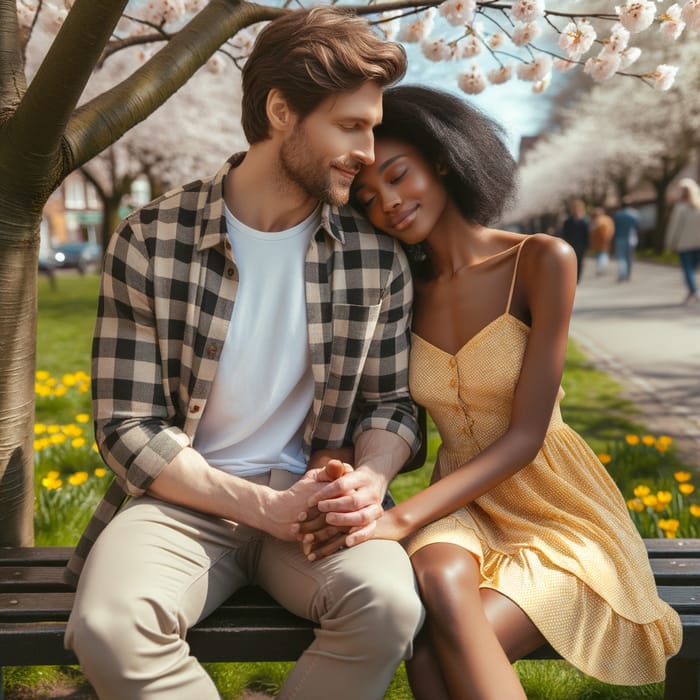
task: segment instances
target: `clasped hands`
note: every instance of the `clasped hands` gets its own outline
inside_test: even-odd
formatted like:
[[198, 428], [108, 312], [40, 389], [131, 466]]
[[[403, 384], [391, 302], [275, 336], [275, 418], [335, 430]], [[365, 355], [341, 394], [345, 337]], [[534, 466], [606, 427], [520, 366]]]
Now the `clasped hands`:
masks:
[[381, 503], [387, 486], [384, 479], [368, 468], [354, 469], [349, 463], [337, 458], [314, 457], [309, 464], [309, 469], [318, 469], [317, 482], [328, 482], [308, 499], [306, 511], [299, 514], [295, 528], [302, 550], [309, 560], [313, 561], [329, 555], [346, 546], [352, 546], [371, 538], [375, 530], [377, 519], [382, 516], [383, 510]]

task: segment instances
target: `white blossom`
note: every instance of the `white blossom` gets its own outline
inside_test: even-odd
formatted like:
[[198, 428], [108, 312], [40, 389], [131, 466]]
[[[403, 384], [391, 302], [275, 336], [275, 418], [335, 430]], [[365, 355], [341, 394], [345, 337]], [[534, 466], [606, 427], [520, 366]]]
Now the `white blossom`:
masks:
[[620, 53], [604, 48], [597, 57], [592, 57], [587, 60], [584, 66], [584, 72], [590, 75], [593, 80], [598, 81], [602, 81], [608, 79], [614, 75], [620, 67], [621, 60]]
[[653, 23], [656, 13], [656, 4], [651, 0], [639, 0], [636, 2], [628, 2], [615, 8], [618, 15], [623, 26], [632, 33], [637, 33], [645, 30]]
[[650, 76], [653, 80], [655, 89], [665, 91], [671, 88], [675, 80], [676, 75], [679, 67], [663, 64], [657, 66], [656, 70]]
[[517, 24], [511, 36], [511, 42], [517, 46], [523, 46], [535, 40], [541, 34], [541, 28], [537, 22], [530, 22]]
[[676, 40], [684, 30], [686, 22], [682, 20], [682, 8], [677, 4], [673, 4], [658, 18], [661, 20], [660, 31], [665, 40]]
[[184, 0], [184, 7], [186, 12], [193, 14], [199, 12], [207, 4], [208, 0]]
[[392, 11], [386, 11], [380, 14], [380, 24], [377, 25], [380, 30], [383, 34], [385, 39], [392, 42], [399, 34], [401, 27], [401, 18], [399, 10], [394, 10]]
[[512, 65], [506, 65], [488, 72], [487, 76], [488, 82], [494, 85], [503, 84], [512, 78]]
[[587, 53], [597, 37], [595, 30], [589, 22], [585, 20], [581, 20], [577, 23], [571, 21], [563, 30], [559, 38], [559, 46], [566, 51], [568, 56], [573, 59], [577, 60]]
[[214, 54], [207, 62], [205, 65], [208, 72], [214, 74], [214, 75], [219, 74], [224, 71], [224, 61], [218, 54]]
[[685, 4], [682, 9], [681, 17], [687, 24], [689, 28], [696, 32], [700, 32], [700, 0], [688, 0]]
[[439, 6], [439, 11], [441, 15], [445, 17], [449, 24], [456, 26], [466, 26], [472, 23], [477, 4], [476, 0], [448, 0]]
[[641, 55], [642, 51], [639, 47], [629, 47], [620, 53], [621, 60], [619, 68], [621, 70], [625, 69], [637, 61]]
[[398, 40], [408, 43], [420, 43], [429, 36], [433, 28], [434, 22], [435, 12], [434, 8], [430, 8], [421, 15], [412, 21], [402, 25], [401, 30], [399, 33]]
[[619, 53], [625, 50], [629, 44], [630, 33], [621, 23], [615, 23], [611, 29], [610, 36], [606, 43], [609, 49]]
[[516, 71], [519, 79], [526, 81], [536, 82], [543, 79], [552, 72], [552, 60], [548, 55], [544, 55], [537, 58], [533, 62], [519, 64]]
[[534, 93], [539, 94], [543, 92], [548, 88], [551, 83], [551, 73], [550, 73], [542, 79], [538, 81], [533, 85], [532, 90]]
[[518, 21], [525, 23], [531, 22], [544, 16], [545, 10], [545, 4], [544, 0], [516, 0], [511, 7], [510, 14]]
[[486, 82], [482, 72], [476, 65], [472, 65], [469, 71], [460, 73], [458, 77], [458, 84], [461, 90], [468, 94], [479, 94], [486, 88]]

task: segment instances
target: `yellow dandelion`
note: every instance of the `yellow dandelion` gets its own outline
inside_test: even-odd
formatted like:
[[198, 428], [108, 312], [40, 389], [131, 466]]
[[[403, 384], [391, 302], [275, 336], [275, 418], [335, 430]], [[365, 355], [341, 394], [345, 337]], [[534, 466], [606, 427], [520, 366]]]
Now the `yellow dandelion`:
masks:
[[664, 444], [657, 443], [656, 446], [656, 450], [660, 453], [665, 453], [668, 449], [668, 445]]
[[51, 474], [57, 474], [57, 472], [50, 472], [47, 476], [43, 478], [41, 482], [43, 487], [49, 490], [54, 490], [60, 488], [62, 485], [62, 480], [56, 477], [52, 477]]
[[99, 454], [99, 449], [96, 442], [94, 440], [92, 447], [92, 451], [98, 454]]
[[51, 444], [60, 445], [60, 444], [64, 444], [66, 441], [66, 435], [64, 434], [53, 434], [55, 435], [51, 435], [50, 440]]
[[[658, 525], [661, 530], [665, 532], [667, 537], [673, 537], [679, 528], [680, 522], [676, 519], [659, 519]], [[670, 535], [668, 533], [674, 533]]]
[[85, 438], [81, 437], [76, 437], [71, 440], [71, 446], [74, 448], [78, 449], [82, 447], [86, 444], [86, 442]]
[[35, 435], [40, 435], [46, 432], [47, 431], [47, 427], [45, 424], [41, 423], [37, 423], [34, 427], [34, 431]]
[[89, 390], [89, 385], [87, 384], [81, 384], [78, 389], [79, 392], [82, 393], [87, 393]]
[[71, 387], [75, 385], [77, 380], [74, 374], [64, 374], [61, 378], [61, 382], [67, 387]]
[[107, 474], [106, 469], [102, 467], [99, 467], [94, 470], [95, 477], [96, 475], [98, 478], [102, 478]]
[[692, 473], [688, 471], [678, 471], [674, 473], [674, 478], [677, 482], [681, 483], [690, 481], [692, 477]]
[[694, 492], [695, 488], [696, 487], [692, 484], [688, 483], [683, 483], [679, 485], [679, 490], [682, 494], [687, 495], [688, 495]]
[[700, 505], [696, 504], [691, 504], [689, 508], [690, 513], [693, 517], [700, 518]]
[[650, 493], [650, 488], [645, 485], [638, 485], [633, 492], [636, 497], [642, 498]]
[[640, 439], [637, 435], [629, 434], [625, 436], [625, 439], [628, 445], [633, 446], [638, 445], [640, 441]]
[[75, 416], [75, 419], [77, 423], [84, 424], [89, 422], [90, 420], [90, 415], [86, 413], [80, 413]]
[[59, 397], [60, 397], [64, 396], [67, 392], [67, 387], [63, 385], [59, 385], [54, 391], [54, 396]]
[[670, 491], [658, 491], [656, 495], [658, 501], [664, 505], [670, 503], [672, 499], [672, 495]]
[[599, 459], [602, 464], [605, 465], [609, 464], [612, 460], [612, 456], [609, 454], [605, 453], [601, 453], [597, 455]]
[[84, 430], [75, 424], [68, 424], [63, 426], [62, 427], [63, 433], [68, 436], [73, 437], [78, 437], [82, 435]]
[[651, 446], [655, 444], [656, 440], [654, 436], [647, 434], [648, 435], [644, 435], [641, 439], [642, 443], [647, 446]]
[[81, 485], [87, 481], [89, 477], [88, 473], [84, 471], [80, 471], [71, 475], [68, 479], [69, 483], [74, 486], [78, 486]]
[[35, 374], [35, 378], [39, 381], [45, 381], [50, 377], [50, 373], [48, 371], [44, 370], [38, 370]]
[[657, 444], [659, 444], [663, 445], [667, 447], [671, 445], [673, 441], [673, 440], [670, 436], [666, 435], [660, 435], [657, 440]]
[[61, 430], [61, 426], [54, 424], [47, 426], [47, 432], [52, 435], [59, 433]]
[[47, 386], [52, 387], [56, 386], [59, 382], [53, 377], [48, 377], [45, 382]]
[[[640, 498], [636, 498], [627, 500], [627, 505], [630, 510], [637, 512], [642, 512], [644, 509], [644, 504]], [[699, 509], [699, 516], [700, 518], [700, 506]]]
[[653, 494], [650, 494], [643, 497], [642, 500], [645, 506], [653, 508], [657, 506], [658, 502], [657, 496]]

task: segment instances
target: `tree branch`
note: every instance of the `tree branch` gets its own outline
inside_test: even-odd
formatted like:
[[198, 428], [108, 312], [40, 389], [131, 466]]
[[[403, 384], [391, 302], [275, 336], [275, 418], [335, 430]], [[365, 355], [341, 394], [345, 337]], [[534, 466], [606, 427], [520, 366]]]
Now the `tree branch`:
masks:
[[76, 0], [26, 92], [12, 119], [13, 138], [18, 147], [33, 153], [39, 160], [46, 159], [56, 168], [56, 157], [66, 125], [80, 97], [102, 51], [121, 15], [128, 0]]
[[26, 81], [24, 73], [24, 63], [21, 50], [19, 29], [17, 19], [16, 0], [0, 0], [0, 125], [9, 118], [21, 100], [26, 90]]
[[257, 22], [273, 19], [288, 11], [282, 9], [249, 3], [242, 0], [213, 0], [184, 27], [153, 57], [124, 81], [79, 108], [71, 119], [66, 130], [66, 140], [69, 147], [69, 170], [78, 167], [88, 161], [157, 109], [195, 73], [225, 41], [241, 29]]

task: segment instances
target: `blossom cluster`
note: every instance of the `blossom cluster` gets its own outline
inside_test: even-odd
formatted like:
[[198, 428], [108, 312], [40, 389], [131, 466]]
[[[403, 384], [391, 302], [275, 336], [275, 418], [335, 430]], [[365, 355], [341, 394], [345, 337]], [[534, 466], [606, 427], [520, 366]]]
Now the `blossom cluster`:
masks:
[[[490, 57], [492, 65], [485, 68], [474, 62], [458, 75], [460, 88], [470, 94], [480, 93], [489, 85], [503, 84], [514, 77], [532, 83], [534, 92], [541, 92], [550, 84], [553, 70], [566, 71], [578, 65], [595, 81], [602, 81], [628, 70], [641, 56], [641, 48], [630, 45], [631, 37], [656, 25], [663, 38], [674, 42], [686, 31], [700, 33], [700, 0], [680, 0], [662, 9], [665, 0], [625, 0], [616, 5], [611, 2], [610, 13], [599, 13], [600, 5], [576, 8], [576, 12], [549, 11], [544, 0], [512, 0], [498, 4], [487, 0], [431, 0], [427, 3], [415, 1], [415, 9], [405, 7], [376, 15], [373, 20], [387, 38], [420, 45], [425, 58], [432, 61], [453, 61], [470, 60], [482, 54]], [[208, 4], [209, 0], [132, 0], [114, 32], [117, 37], [148, 35], [162, 41]], [[45, 29], [56, 31], [64, 20], [73, 0], [17, 0], [19, 26], [28, 30], [38, 17]], [[245, 27], [227, 43], [225, 52], [212, 57], [206, 65], [207, 70], [217, 74], [224, 68], [226, 55], [235, 61], [244, 60], [253, 45], [259, 26]], [[652, 70], [634, 74], [661, 90], [669, 90], [675, 78], [678, 67], [662, 64]], [[558, 53], [534, 44], [546, 34], [558, 38]], [[156, 45], [145, 41], [138, 54], [143, 62], [150, 57]], [[369, 4], [359, 12], [371, 15], [372, 9]]]
[[[623, 72], [639, 60], [642, 50], [629, 44], [632, 35], [645, 31], [656, 23], [663, 38], [674, 41], [687, 29], [700, 33], [700, 0], [688, 0], [682, 5], [674, 3], [662, 12], [653, 0], [628, 1], [614, 7], [615, 14], [608, 17], [588, 17], [586, 12], [549, 14], [544, 0], [518, 0], [495, 7], [490, 3], [473, 0], [446, 0], [437, 6], [402, 18], [398, 11], [384, 12], [381, 25], [387, 38], [395, 38], [403, 42], [420, 44], [423, 55], [430, 61], [452, 61], [473, 58], [480, 54], [489, 55], [494, 66], [486, 71], [474, 62], [458, 75], [459, 87], [468, 94], [480, 94], [488, 85], [504, 84], [514, 76], [521, 80], [533, 82], [533, 92], [542, 92], [551, 82], [553, 70], [566, 71], [578, 65], [595, 81], [602, 81]], [[661, 91], [672, 87], [678, 68], [661, 63], [652, 71], [635, 74]], [[536, 46], [534, 42], [547, 32], [558, 34], [559, 54]], [[443, 36], [445, 25], [457, 28], [455, 36], [449, 39]]]

